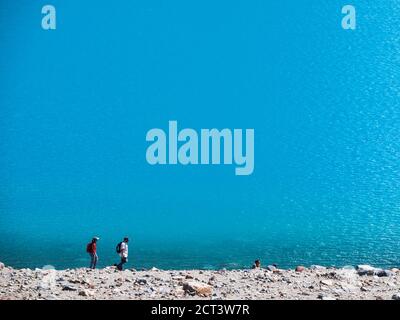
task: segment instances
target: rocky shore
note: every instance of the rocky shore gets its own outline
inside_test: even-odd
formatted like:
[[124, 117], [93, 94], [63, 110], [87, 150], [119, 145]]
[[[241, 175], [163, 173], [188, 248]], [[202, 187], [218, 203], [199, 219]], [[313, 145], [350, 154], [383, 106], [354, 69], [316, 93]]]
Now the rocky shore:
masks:
[[92, 270], [84, 268], [63, 270], [39, 269], [13, 269], [0, 263], [0, 300], [42, 299], [46, 300], [69, 299], [119, 299], [210, 299], [214, 300], [237, 299], [261, 300], [270, 299], [303, 299], [325, 300], [346, 299], [400, 300], [400, 273], [399, 269], [384, 270], [365, 265], [353, 267], [335, 268], [327, 268], [320, 266], [312, 266], [308, 268], [300, 266], [293, 270], [282, 270], [270, 265], [266, 268], [247, 270], [184, 270], [180, 271], [151, 269], [144, 271], [129, 269], [121, 272], [112, 267], [96, 270]]

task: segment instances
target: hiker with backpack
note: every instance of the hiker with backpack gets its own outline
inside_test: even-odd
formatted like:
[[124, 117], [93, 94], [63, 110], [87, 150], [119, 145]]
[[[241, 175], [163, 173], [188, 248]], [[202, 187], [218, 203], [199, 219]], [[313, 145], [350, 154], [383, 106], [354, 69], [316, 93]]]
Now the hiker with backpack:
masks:
[[128, 237], [125, 237], [123, 241], [117, 244], [116, 251], [118, 253], [121, 258], [121, 260], [119, 264], [116, 264], [117, 269], [121, 271], [123, 270], [123, 266], [128, 260], [128, 244], [129, 240]]
[[99, 239], [98, 237], [94, 237], [92, 240], [87, 246], [86, 250], [89, 254], [91, 258], [90, 267], [90, 269], [95, 269], [98, 261], [97, 248], [97, 242]]

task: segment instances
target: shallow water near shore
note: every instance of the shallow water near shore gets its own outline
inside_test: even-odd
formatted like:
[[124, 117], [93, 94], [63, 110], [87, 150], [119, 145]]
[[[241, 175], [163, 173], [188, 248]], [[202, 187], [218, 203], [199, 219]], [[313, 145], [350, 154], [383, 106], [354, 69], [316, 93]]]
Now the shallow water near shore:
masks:
[[[163, 242], [143, 243], [135, 240], [130, 246], [130, 256], [127, 267], [138, 269], [155, 267], [166, 270], [175, 269], [211, 269], [218, 270], [223, 268], [230, 269], [250, 268], [254, 259], [260, 258], [263, 265], [275, 264], [284, 269], [293, 268], [298, 265], [314, 265], [335, 266], [339, 267], [366, 263], [383, 268], [389, 268], [399, 266], [397, 258], [396, 244], [388, 242], [380, 246], [378, 250], [365, 243], [345, 243], [341, 241], [326, 244], [316, 245], [317, 240], [309, 242], [302, 241], [291, 246], [286, 242], [259, 240], [250, 241], [246, 240], [226, 241], [220, 239], [213, 242], [209, 240], [199, 241], [192, 240], [184, 243], [175, 242], [167, 243]], [[14, 240], [15, 252], [24, 253], [20, 256], [12, 255], [8, 256], [3, 254], [2, 261], [17, 268], [40, 268], [48, 264], [58, 269], [64, 269], [88, 266], [90, 257], [85, 253], [82, 244], [59, 240], [52, 241], [43, 240], [38, 243], [20, 243]], [[114, 243], [108, 240], [99, 243], [98, 253], [100, 257], [99, 267], [109, 266], [118, 261], [118, 257], [115, 252]], [[371, 251], [366, 250], [369, 246]], [[56, 248], [53, 243], [57, 243]], [[5, 252], [4, 248], [0, 248]]]
[[[129, 267], [173, 269], [231, 269], [248, 267], [259, 257], [263, 265], [275, 263], [282, 268], [316, 264], [338, 266], [366, 263], [380, 267], [400, 266], [400, 60], [400, 6], [398, 1], [352, 1], [358, 11], [358, 28], [347, 32], [340, 27], [342, 1], [283, 1], [241, 3], [203, 1], [196, 4], [179, 1], [172, 3], [137, 3], [122, 1], [118, 6], [117, 22], [108, 5], [90, 1], [69, 1], [56, 4], [61, 18], [58, 30], [46, 34], [40, 27], [38, 1], [2, 1], [0, 5], [0, 91], [0, 261], [17, 268], [52, 265], [58, 269], [88, 266], [88, 258], [85, 249], [92, 236], [99, 236], [99, 266], [111, 265], [118, 259], [114, 247], [126, 235], [131, 237]], [[255, 128], [255, 168], [253, 174], [243, 177], [234, 176], [234, 166], [150, 166], [145, 160], [147, 130], [154, 128], [167, 129], [169, 120], [176, 120], [182, 128]]]

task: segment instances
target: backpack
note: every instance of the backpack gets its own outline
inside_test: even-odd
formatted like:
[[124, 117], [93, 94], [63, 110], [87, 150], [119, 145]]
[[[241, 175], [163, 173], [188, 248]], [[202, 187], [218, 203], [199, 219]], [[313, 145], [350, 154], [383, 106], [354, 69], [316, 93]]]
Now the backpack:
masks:
[[86, 248], [86, 252], [88, 253], [92, 253], [92, 243], [88, 243]]
[[121, 246], [122, 242], [118, 243], [116, 247], [116, 251], [118, 254], [121, 253]]

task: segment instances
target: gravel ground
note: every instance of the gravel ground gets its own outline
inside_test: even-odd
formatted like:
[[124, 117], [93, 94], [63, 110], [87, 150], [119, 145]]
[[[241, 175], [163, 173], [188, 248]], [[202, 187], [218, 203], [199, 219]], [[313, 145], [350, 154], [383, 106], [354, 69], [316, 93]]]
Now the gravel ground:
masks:
[[155, 268], [146, 271], [126, 270], [121, 272], [112, 267], [94, 270], [84, 268], [63, 270], [21, 269], [15, 269], [7, 267], [0, 263], [0, 300], [43, 299], [49, 300], [70, 299], [133, 299], [137, 300], [144, 299], [206, 299], [219, 300], [234, 299], [245, 300], [286, 299], [295, 300], [314, 299], [324, 300], [345, 299], [392, 299], [396, 300], [400, 299], [400, 273], [398, 269], [385, 270], [374, 268], [368, 265], [338, 269], [315, 266], [308, 268], [299, 266], [294, 270], [281, 270], [271, 266], [267, 268], [248, 270], [159, 270]]

